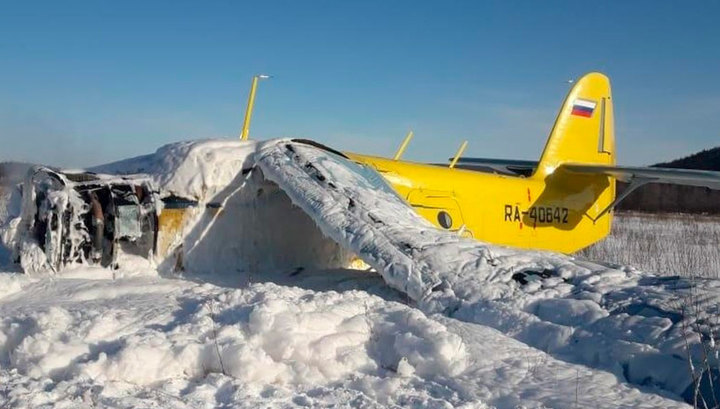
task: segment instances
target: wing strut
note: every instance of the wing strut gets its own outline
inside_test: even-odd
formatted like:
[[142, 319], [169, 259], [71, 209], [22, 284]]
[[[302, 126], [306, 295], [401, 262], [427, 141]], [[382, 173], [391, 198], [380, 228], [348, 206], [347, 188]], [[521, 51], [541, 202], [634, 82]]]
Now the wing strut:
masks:
[[454, 168], [462, 154], [463, 154], [468, 144], [468, 140], [464, 140], [466, 141], [463, 141], [459, 149], [453, 158], [449, 166], [449, 168]]
[[648, 183], [653, 182], [653, 179], [647, 178], [633, 177], [630, 182], [626, 189], [619, 195], [613, 201], [594, 218], [590, 217], [594, 223], [610, 211], [629, 195], [631, 193], [638, 188]]
[[413, 137], [413, 131], [409, 131], [407, 135], [404, 139], [396, 153], [393, 159], [396, 160], [396, 161], [400, 159], [407, 147], [410, 141]]

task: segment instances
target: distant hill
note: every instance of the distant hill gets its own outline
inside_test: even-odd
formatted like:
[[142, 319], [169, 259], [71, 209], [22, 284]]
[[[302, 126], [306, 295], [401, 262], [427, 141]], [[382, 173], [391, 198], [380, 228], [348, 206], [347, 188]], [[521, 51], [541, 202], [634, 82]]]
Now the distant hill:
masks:
[[[641, 187], [632, 193], [618, 206], [618, 210], [626, 210], [650, 212], [683, 213], [697, 213], [720, 214], [720, 191], [701, 187], [661, 184], [650, 184]], [[652, 165], [653, 167], [676, 168], [720, 171], [720, 147], [715, 147], [672, 161]], [[617, 182], [618, 195], [627, 187], [627, 183]]]
[[664, 163], [659, 163], [651, 166], [658, 167], [694, 169], [720, 171], [720, 146], [710, 149], [701, 151], [683, 158]]

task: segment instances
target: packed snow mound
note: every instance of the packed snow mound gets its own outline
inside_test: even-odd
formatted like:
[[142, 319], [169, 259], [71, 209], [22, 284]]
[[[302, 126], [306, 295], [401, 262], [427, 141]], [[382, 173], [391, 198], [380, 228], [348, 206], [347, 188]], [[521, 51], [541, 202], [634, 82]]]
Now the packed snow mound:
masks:
[[[376, 373], [383, 368], [408, 371], [427, 376], [453, 376], [463, 371], [467, 364], [467, 353], [460, 337], [449, 333], [443, 325], [427, 319], [421, 312], [360, 292], [336, 293], [313, 293], [296, 288], [281, 288], [271, 284], [254, 285], [245, 290], [212, 291], [208, 288], [196, 287], [179, 296], [185, 310], [168, 322], [166, 312], [146, 305], [159, 294], [167, 294], [180, 289], [176, 283], [149, 280], [137, 283], [117, 282], [117, 289], [106, 294], [107, 284], [102, 282], [73, 282], [69, 280], [62, 289], [68, 301], [95, 307], [84, 311], [52, 305], [35, 305], [14, 319], [3, 319], [1, 330], [11, 339], [0, 350], [8, 365], [34, 378], [47, 376], [57, 381], [69, 377], [86, 377], [99, 381], [123, 381], [141, 385], [182, 377], [199, 378], [210, 372], [223, 373], [244, 382], [313, 385], [327, 383], [358, 373]], [[128, 317], [101, 304], [116, 298], [132, 296], [135, 307], [144, 306], [160, 315], [153, 317], [146, 313]], [[111, 334], [120, 341], [111, 344], [106, 341]]]
[[[619, 382], [614, 375], [563, 362], [514, 340], [491, 328], [428, 314], [402, 303], [367, 293], [366, 288], [342, 291], [311, 291], [301, 275], [292, 286], [256, 282], [241, 288], [225, 288], [205, 283], [156, 277], [148, 270], [144, 275], [114, 279], [94, 269], [81, 268], [50, 282], [22, 275], [21, 291], [6, 295], [0, 305], [0, 407], [49, 407], [287, 407], [291, 406], [467, 408], [572, 407], [628, 408], [685, 407], [682, 403], [643, 392]], [[0, 272], [0, 283], [16, 280], [14, 275]]]

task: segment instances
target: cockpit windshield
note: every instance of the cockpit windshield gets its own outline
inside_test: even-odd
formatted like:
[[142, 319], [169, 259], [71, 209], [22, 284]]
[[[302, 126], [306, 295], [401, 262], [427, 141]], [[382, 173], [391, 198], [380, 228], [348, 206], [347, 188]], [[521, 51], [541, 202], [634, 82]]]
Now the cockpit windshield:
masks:
[[317, 169], [321, 169], [335, 176], [343, 176], [348, 177], [356, 183], [360, 183], [364, 187], [377, 191], [382, 191], [392, 195], [404, 201], [376, 170], [370, 166], [352, 161], [347, 156], [340, 152], [313, 141], [308, 141], [300, 139], [296, 139], [292, 141], [294, 142], [315, 147], [313, 157], [312, 166]]

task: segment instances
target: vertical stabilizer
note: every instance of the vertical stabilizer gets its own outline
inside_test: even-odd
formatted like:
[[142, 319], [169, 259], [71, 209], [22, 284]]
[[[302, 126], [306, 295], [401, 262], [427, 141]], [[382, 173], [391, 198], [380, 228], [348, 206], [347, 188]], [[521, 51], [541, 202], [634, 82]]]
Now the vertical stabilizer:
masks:
[[563, 163], [615, 164], [615, 148], [613, 106], [609, 79], [605, 75], [594, 72], [585, 75], [574, 85], [566, 98], [553, 127], [536, 171], [536, 177], [544, 178], [553, 173], [558, 166]]

